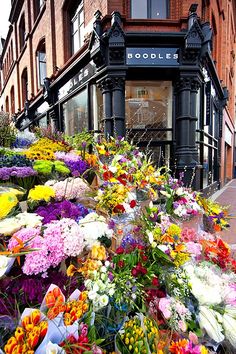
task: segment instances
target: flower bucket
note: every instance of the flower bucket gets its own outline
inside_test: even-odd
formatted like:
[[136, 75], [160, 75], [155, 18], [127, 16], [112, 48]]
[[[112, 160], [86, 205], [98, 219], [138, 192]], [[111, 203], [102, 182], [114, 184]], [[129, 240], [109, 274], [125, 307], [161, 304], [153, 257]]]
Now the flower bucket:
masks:
[[193, 229], [197, 232], [201, 231], [203, 227], [203, 216], [202, 214], [198, 214], [198, 215], [191, 216], [187, 219], [183, 220], [181, 224], [182, 228], [189, 228]]
[[214, 234], [215, 233], [214, 224], [213, 222], [207, 215], [203, 214], [203, 227], [204, 231]]

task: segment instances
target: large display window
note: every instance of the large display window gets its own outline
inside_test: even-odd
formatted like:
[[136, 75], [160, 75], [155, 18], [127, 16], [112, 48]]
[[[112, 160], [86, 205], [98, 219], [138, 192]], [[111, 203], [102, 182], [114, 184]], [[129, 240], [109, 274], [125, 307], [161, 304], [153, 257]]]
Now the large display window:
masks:
[[87, 89], [85, 89], [77, 94], [77, 95], [69, 99], [67, 102], [63, 103], [62, 107], [63, 113], [63, 120], [64, 132], [68, 135], [73, 135], [84, 130], [88, 130], [88, 96]]

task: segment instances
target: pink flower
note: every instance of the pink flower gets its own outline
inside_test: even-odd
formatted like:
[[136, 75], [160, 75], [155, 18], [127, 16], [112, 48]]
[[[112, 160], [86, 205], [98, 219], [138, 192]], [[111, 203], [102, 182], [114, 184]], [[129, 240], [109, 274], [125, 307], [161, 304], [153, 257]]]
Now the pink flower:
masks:
[[30, 240], [28, 244], [28, 246], [32, 247], [31, 245], [33, 241], [34, 237], [39, 236], [40, 234], [40, 229], [38, 228], [26, 227], [28, 228], [24, 228], [15, 233], [11, 238], [8, 245], [9, 250], [10, 250], [19, 245], [19, 242], [16, 240], [18, 239], [24, 242], [24, 243]]
[[198, 343], [198, 338], [196, 334], [190, 331], [189, 334], [189, 340], [195, 345], [199, 344]]
[[186, 324], [183, 320], [179, 320], [178, 323], [178, 325], [182, 332], [186, 332], [187, 328]]
[[172, 315], [171, 310], [171, 300], [167, 298], [161, 298], [159, 302], [159, 308], [163, 314], [166, 319], [169, 319], [171, 316]]
[[191, 228], [184, 228], [181, 233], [181, 239], [185, 242], [192, 241], [196, 241], [198, 237], [197, 238], [197, 233], [195, 229]]
[[200, 244], [190, 241], [191, 242], [187, 242], [186, 245], [187, 251], [192, 255], [196, 257], [201, 255], [202, 248], [201, 244]]

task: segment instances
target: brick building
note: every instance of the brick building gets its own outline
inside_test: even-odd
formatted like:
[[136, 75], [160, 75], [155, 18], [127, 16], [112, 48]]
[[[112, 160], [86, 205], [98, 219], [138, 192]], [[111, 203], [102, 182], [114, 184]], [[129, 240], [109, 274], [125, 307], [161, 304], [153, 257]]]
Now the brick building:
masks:
[[180, 172], [184, 170], [187, 181], [193, 180], [196, 189], [212, 190], [233, 177], [233, 166], [235, 103], [236, 0], [204, 0], [200, 1], [158, 0], [13, 0], [9, 19], [11, 24], [1, 55], [1, 107], [10, 113], [20, 130], [32, 125], [44, 126], [50, 123], [69, 134], [73, 134], [84, 129], [98, 131], [102, 130], [108, 135], [127, 133], [129, 137], [133, 137], [142, 146], [151, 148], [155, 159], [159, 164], [166, 163]]

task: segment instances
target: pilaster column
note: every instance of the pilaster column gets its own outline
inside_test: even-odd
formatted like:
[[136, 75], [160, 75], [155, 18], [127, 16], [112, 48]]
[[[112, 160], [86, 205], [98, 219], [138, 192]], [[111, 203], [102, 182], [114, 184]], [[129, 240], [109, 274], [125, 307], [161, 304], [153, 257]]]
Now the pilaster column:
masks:
[[103, 116], [102, 120], [104, 127], [104, 133], [105, 137], [108, 137], [113, 135], [113, 131], [112, 112], [112, 90], [111, 92], [112, 84], [112, 80], [109, 78], [104, 78], [98, 85], [98, 86], [102, 92], [103, 98]]
[[125, 78], [123, 77], [113, 77], [112, 80], [112, 104], [113, 112], [112, 110], [113, 128], [113, 132], [115, 136], [125, 136]]
[[200, 86], [200, 80], [197, 75], [191, 76], [185, 72], [176, 83], [175, 87], [175, 91], [177, 102], [176, 129], [176, 147], [177, 169], [178, 172], [184, 172], [184, 181], [186, 185], [190, 185], [196, 189], [200, 189], [200, 168], [198, 152], [196, 144], [196, 132], [197, 110], [197, 93]]

